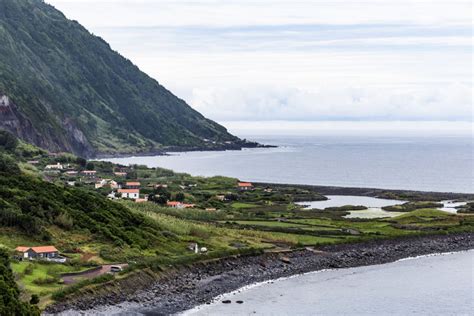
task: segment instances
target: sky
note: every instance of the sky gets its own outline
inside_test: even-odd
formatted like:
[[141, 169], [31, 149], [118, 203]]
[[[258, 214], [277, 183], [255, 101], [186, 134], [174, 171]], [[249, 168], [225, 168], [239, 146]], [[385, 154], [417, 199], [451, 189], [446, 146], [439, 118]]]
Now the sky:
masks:
[[263, 121], [278, 127], [279, 122], [332, 122], [337, 121], [370, 122], [383, 126], [387, 121], [396, 122], [427, 121], [427, 126], [436, 126], [435, 122], [451, 121], [450, 126], [464, 126], [471, 130], [473, 120], [472, 97], [472, 5], [470, 0], [310, 0], [73, 0], [46, 0], [72, 19], [77, 20], [92, 32], [108, 41], [113, 49], [119, 52], [207, 117], [234, 126], [243, 122], [248, 125]]

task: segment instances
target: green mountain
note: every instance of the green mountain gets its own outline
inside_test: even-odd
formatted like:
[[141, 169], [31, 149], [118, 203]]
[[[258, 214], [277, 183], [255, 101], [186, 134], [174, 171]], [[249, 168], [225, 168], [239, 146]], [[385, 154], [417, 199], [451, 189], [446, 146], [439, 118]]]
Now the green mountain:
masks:
[[88, 157], [100, 154], [147, 152], [173, 147], [221, 149], [256, 145], [247, 143], [228, 133], [224, 127], [204, 117], [153, 79], [141, 71], [130, 61], [111, 49], [105, 41], [89, 32], [77, 22], [69, 20], [58, 10], [40, 0], [0, 0], [0, 129], [9, 130], [24, 140], [52, 151], [67, 151]]

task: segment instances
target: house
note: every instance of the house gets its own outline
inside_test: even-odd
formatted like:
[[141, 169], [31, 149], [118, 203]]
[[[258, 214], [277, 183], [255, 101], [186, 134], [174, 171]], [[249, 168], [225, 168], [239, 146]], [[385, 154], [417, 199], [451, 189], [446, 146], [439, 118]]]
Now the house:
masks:
[[59, 256], [59, 251], [53, 246], [49, 246], [29, 247], [20, 246], [15, 249], [17, 253], [21, 254], [21, 257], [25, 259], [51, 259], [58, 258]]
[[118, 177], [126, 177], [127, 175], [127, 173], [125, 172], [114, 172], [114, 175]]
[[195, 204], [188, 204], [176, 201], [168, 201], [167, 204], [168, 207], [184, 209], [182, 208], [194, 208], [195, 206]]
[[108, 180], [107, 186], [111, 188], [112, 189], [116, 189], [120, 188], [120, 185], [115, 181], [110, 179], [106, 179]]
[[117, 199], [116, 194], [115, 192], [112, 192], [108, 194], [107, 197], [109, 199], [113, 200]]
[[183, 203], [176, 201], [169, 201], [165, 204], [169, 207], [178, 208], [184, 208]]
[[68, 176], [72, 176], [70, 177], [77, 176], [78, 172], [73, 170], [69, 170], [71, 171], [67, 171], [64, 173]]
[[252, 183], [248, 182], [239, 182], [238, 184], [238, 188], [241, 190], [252, 190], [253, 188], [253, 187]]
[[104, 188], [102, 187], [107, 187], [113, 189], [118, 189], [119, 187], [118, 183], [116, 181], [109, 179], [101, 179], [101, 180], [96, 182], [95, 185], [95, 189]]
[[7, 107], [9, 107], [10, 103], [8, 96], [4, 95], [1, 95], [0, 98], [0, 106]]
[[155, 187], [156, 189], [161, 188], [168, 188], [168, 185], [166, 184], [156, 184]]
[[107, 183], [107, 181], [103, 179], [99, 180], [95, 183], [95, 189], [98, 189], [104, 187]]
[[135, 199], [136, 204], [137, 203], [141, 203], [148, 202], [148, 198], [137, 198], [139, 199]]
[[216, 195], [217, 200], [221, 201], [225, 201], [226, 200], [225, 195]]
[[139, 198], [140, 190], [138, 189], [119, 189], [118, 192], [121, 196], [122, 198], [137, 199]]
[[209, 211], [217, 211], [217, 208], [207, 208], [204, 210]]
[[36, 165], [40, 162], [37, 160], [29, 160], [31, 161], [27, 161], [27, 163], [32, 165]]
[[63, 170], [63, 165], [58, 162], [57, 164], [51, 165], [47, 165], [45, 166], [45, 170]]
[[141, 184], [139, 183], [141, 182], [126, 182], [125, 186], [129, 189], [139, 189]]
[[81, 172], [83, 173], [82, 174], [86, 176], [87, 177], [91, 177], [91, 178], [96, 176], [97, 172], [98, 171], [92, 170], [85, 170]]

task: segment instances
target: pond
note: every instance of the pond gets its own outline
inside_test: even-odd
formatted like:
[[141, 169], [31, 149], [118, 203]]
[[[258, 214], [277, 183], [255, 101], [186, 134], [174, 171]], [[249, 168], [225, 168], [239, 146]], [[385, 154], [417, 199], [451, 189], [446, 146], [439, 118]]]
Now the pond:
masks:
[[318, 209], [324, 209], [330, 207], [339, 207], [349, 205], [359, 206], [360, 205], [368, 207], [368, 209], [351, 211], [349, 215], [345, 216], [347, 218], [372, 218], [395, 217], [404, 213], [398, 212], [389, 212], [382, 210], [382, 207], [402, 204], [406, 202], [406, 201], [360, 196], [351, 196], [331, 195], [327, 195], [328, 200], [322, 201], [316, 201], [300, 202], [296, 204], [307, 206], [307, 209], [317, 208]]

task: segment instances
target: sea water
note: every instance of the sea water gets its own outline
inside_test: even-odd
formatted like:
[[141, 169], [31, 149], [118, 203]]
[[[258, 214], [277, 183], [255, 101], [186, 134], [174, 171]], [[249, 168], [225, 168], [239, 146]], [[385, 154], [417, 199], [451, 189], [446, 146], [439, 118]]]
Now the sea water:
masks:
[[367, 187], [391, 189], [405, 189], [427, 191], [474, 193], [473, 158], [474, 147], [471, 137], [449, 137], [425, 138], [421, 137], [331, 136], [255, 136], [247, 138], [261, 143], [279, 146], [278, 148], [268, 148], [246, 149], [239, 151], [201, 152], [173, 153], [169, 156], [134, 157], [107, 159], [117, 163], [128, 164], [143, 164], [153, 167], [161, 167], [192, 174], [208, 176], [221, 175], [234, 177], [247, 181], [356, 187]]

